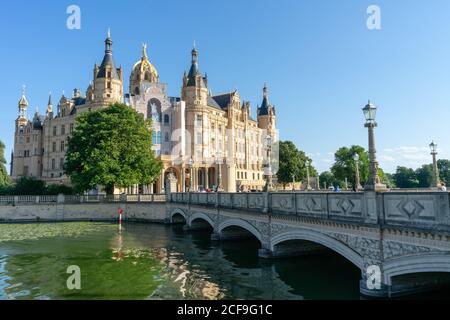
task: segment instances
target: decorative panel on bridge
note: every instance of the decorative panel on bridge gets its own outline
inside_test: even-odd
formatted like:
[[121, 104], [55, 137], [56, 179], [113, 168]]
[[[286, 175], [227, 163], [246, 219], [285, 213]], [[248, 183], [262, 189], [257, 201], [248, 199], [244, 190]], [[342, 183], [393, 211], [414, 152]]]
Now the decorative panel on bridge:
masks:
[[450, 222], [448, 196], [444, 193], [437, 193], [386, 193], [382, 195], [385, 211], [384, 219], [387, 224], [405, 223], [414, 224], [412, 225], [419, 224], [422, 226], [431, 226], [437, 224], [450, 226]]
[[327, 194], [321, 193], [297, 193], [296, 196], [297, 210], [297, 214], [304, 215], [310, 215], [314, 216], [327, 217], [328, 211]]
[[290, 214], [296, 214], [295, 194], [287, 193], [272, 193], [271, 196], [271, 206], [273, 213]]
[[363, 214], [363, 200], [364, 196], [363, 193], [337, 193], [335, 194], [328, 194], [328, 201], [329, 213], [330, 217], [360, 218], [362, 218]]
[[234, 193], [232, 197], [232, 204], [233, 208], [239, 208], [246, 209], [247, 207], [247, 198], [248, 194], [246, 193]]
[[250, 209], [262, 211], [264, 207], [264, 195], [261, 193], [249, 193], [248, 196], [248, 208]]

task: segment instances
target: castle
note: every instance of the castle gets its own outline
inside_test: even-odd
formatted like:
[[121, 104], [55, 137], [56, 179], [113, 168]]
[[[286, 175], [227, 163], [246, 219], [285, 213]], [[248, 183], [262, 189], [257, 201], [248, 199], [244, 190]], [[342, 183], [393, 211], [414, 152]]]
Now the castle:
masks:
[[11, 157], [11, 175], [14, 180], [25, 176], [41, 179], [51, 184], [70, 184], [70, 178], [65, 175], [64, 168], [68, 139], [76, 124], [75, 119], [81, 113], [107, 107], [112, 103], [124, 103], [152, 120], [153, 148], [156, 156], [163, 162], [164, 168], [156, 181], [151, 185], [140, 185], [117, 191], [132, 194], [164, 192], [170, 185], [171, 191], [195, 191], [214, 188], [229, 192], [263, 189], [265, 183], [264, 179], [263, 164], [266, 153], [265, 141], [268, 135], [274, 143], [277, 139], [275, 108], [269, 101], [268, 89], [264, 85], [262, 105], [257, 109], [257, 120], [252, 119], [250, 112], [250, 102], [242, 101], [238, 92], [234, 91], [218, 95], [212, 95], [208, 87], [208, 77], [201, 74], [198, 59], [199, 53], [195, 46], [191, 53], [191, 65], [188, 73], [184, 73], [182, 81], [181, 97], [169, 97], [167, 93], [167, 85], [160, 82], [159, 74], [149, 59], [146, 45], [143, 46], [141, 59], [134, 65], [129, 82], [129, 93], [123, 94], [123, 69], [116, 67], [113, 57], [113, 42], [108, 31], [103, 62], [99, 65], [95, 64], [93, 71], [93, 80], [88, 87], [84, 97], [79, 89], [75, 89], [71, 98], [62, 95], [55, 110], [50, 94], [45, 115], [40, 115], [37, 110], [32, 119], [27, 118], [28, 101], [24, 92], [18, 103], [19, 115], [15, 122], [15, 132], [14, 147]]

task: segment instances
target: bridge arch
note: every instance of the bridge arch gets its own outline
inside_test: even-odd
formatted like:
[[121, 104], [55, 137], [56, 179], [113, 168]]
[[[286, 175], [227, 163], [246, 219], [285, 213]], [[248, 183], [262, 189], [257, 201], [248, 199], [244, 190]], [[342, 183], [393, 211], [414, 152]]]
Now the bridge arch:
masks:
[[229, 219], [220, 224], [217, 229], [217, 232], [220, 236], [224, 230], [225, 229], [229, 227], [239, 227], [249, 232], [258, 239], [261, 244], [262, 242], [262, 237], [261, 233], [258, 229], [248, 222], [244, 220], [240, 219]]
[[186, 213], [181, 209], [178, 208], [173, 210], [172, 211], [170, 215], [170, 222], [173, 223], [177, 222], [176, 219], [177, 221], [181, 217], [186, 222], [188, 221]]
[[190, 228], [192, 226], [192, 222], [199, 219], [204, 221], [208, 223], [213, 229], [214, 227], [214, 221], [206, 214], [201, 212], [197, 212], [193, 214], [187, 219], [187, 224]]
[[351, 262], [361, 270], [363, 270], [364, 263], [363, 262], [363, 257], [354, 250], [341, 242], [327, 235], [311, 230], [302, 229], [300, 230], [293, 230], [285, 232], [280, 233], [273, 236], [270, 241], [270, 249], [272, 252], [276, 250], [276, 246], [286, 241], [299, 240], [309, 241], [323, 246], [336, 252]]
[[448, 273], [450, 276], [450, 253], [443, 253], [439, 254], [419, 254], [390, 259], [385, 261], [383, 268], [384, 283], [392, 287], [393, 279], [394, 277], [416, 273]]

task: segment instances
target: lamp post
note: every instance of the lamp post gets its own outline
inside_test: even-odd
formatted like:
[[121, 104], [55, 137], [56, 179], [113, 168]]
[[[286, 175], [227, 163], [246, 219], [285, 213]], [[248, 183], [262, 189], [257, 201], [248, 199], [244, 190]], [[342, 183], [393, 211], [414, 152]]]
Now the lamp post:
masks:
[[306, 169], [306, 173], [307, 175], [306, 180], [307, 178], [307, 183], [306, 190], [311, 190], [310, 181], [310, 161], [308, 160], [307, 159], [305, 163]]
[[355, 190], [358, 191], [362, 189], [362, 187], [360, 183], [359, 163], [360, 158], [358, 154], [356, 154], [354, 155], [355, 167]]
[[369, 159], [369, 177], [367, 182], [365, 186], [365, 190], [372, 191], [381, 191], [386, 190], [386, 185], [382, 184], [378, 174], [378, 163], [376, 157], [375, 137], [374, 132], [375, 127], [377, 127], [377, 124], [375, 120], [377, 108], [376, 106], [370, 103], [370, 100], [367, 105], [363, 108], [363, 112], [366, 120], [365, 127], [368, 128]]
[[429, 146], [431, 151], [432, 159], [433, 163], [432, 164], [433, 170], [432, 183], [431, 187], [434, 188], [439, 186], [440, 181], [438, 168], [437, 163], [437, 153], [438, 155], [437, 149], [437, 145], [433, 140]]
[[271, 162], [271, 158], [272, 142], [272, 138], [270, 135], [266, 135], [265, 140], [267, 156], [266, 164], [264, 166], [264, 174], [266, 179], [266, 183], [264, 189], [265, 192], [269, 192], [272, 188], [272, 183]]
[[216, 163], [218, 167], [217, 185], [217, 191], [218, 193], [221, 189], [222, 191], [222, 174], [221, 167], [223, 163], [222, 154], [219, 150], [216, 155]]
[[295, 174], [292, 174], [292, 181], [293, 185], [292, 186], [292, 190], [295, 191]]
[[190, 158], [189, 163], [189, 192], [192, 192], [193, 178], [193, 166], [194, 162], [192, 158]]

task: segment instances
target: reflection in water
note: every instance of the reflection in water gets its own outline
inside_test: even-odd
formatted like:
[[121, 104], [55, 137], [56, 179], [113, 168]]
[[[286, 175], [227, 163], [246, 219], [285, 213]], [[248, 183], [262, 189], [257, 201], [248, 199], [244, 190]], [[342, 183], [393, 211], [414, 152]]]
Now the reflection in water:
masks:
[[[359, 299], [359, 271], [349, 262], [334, 254], [270, 261], [259, 259], [257, 255], [259, 245], [258, 241], [222, 242], [210, 242], [210, 232], [186, 232], [180, 227], [170, 227], [159, 225], [125, 224], [120, 231], [117, 225], [101, 223], [65, 223], [61, 224], [0, 225], [0, 244], [0, 299]], [[67, 268], [71, 265], [80, 265], [82, 290], [72, 292], [66, 288]]]

